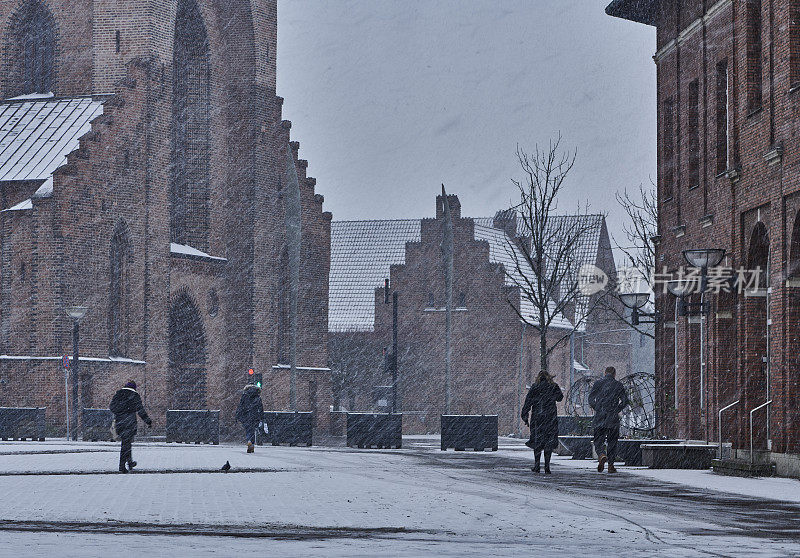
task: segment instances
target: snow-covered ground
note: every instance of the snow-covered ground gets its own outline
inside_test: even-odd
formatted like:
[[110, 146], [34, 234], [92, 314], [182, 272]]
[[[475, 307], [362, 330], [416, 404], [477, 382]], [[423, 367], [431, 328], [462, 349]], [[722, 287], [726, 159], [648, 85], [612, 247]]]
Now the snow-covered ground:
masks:
[[[553, 476], [535, 475], [529, 469], [530, 452], [517, 441], [505, 440], [497, 453], [440, 452], [435, 438], [409, 438], [402, 450], [361, 450], [325, 447], [302, 448], [261, 447], [251, 456], [240, 446], [204, 446], [149, 443], [134, 445], [135, 474], [117, 474], [118, 446], [105, 443], [68, 443], [63, 441], [0, 443], [0, 556], [115, 556], [125, 547], [135, 556], [279, 555], [284, 556], [501, 556], [521, 554], [652, 556], [800, 556], [799, 506], [800, 481], [784, 479], [751, 480], [719, 478], [703, 472], [665, 472], [626, 468], [617, 476], [599, 475], [591, 462], [554, 458]], [[752, 498], [760, 490], [784, 502]], [[227, 460], [233, 468], [229, 474], [217, 472]]]

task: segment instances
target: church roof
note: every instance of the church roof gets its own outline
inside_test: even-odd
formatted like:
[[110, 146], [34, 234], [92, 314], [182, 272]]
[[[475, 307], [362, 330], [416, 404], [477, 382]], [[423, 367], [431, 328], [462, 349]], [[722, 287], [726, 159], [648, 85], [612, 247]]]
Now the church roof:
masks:
[[[405, 264], [405, 243], [421, 241], [421, 220], [404, 220], [333, 221], [331, 231], [331, 262], [329, 280], [329, 331], [373, 331], [375, 319], [375, 290], [383, 286], [392, 264]], [[490, 261], [504, 265], [507, 272], [513, 273], [515, 268], [513, 255], [509, 251], [512, 244], [503, 230], [495, 228], [482, 219], [475, 219], [474, 238], [489, 243]], [[532, 304], [523, 298], [520, 302], [521, 311], [531, 322], [535, 322]], [[552, 322], [552, 327], [571, 328], [570, 322], [562, 315]], [[516, 281], [506, 276], [505, 285], [514, 286]], [[518, 258], [524, 268], [526, 260], [518, 253]], [[527, 273], [529, 279], [534, 275]]]
[[91, 121], [103, 113], [103, 102], [90, 97], [56, 98], [49, 95], [29, 95], [0, 102], [0, 181], [23, 181], [48, 180], [57, 168], [65, 164], [67, 155], [79, 147], [79, 138], [91, 130]]

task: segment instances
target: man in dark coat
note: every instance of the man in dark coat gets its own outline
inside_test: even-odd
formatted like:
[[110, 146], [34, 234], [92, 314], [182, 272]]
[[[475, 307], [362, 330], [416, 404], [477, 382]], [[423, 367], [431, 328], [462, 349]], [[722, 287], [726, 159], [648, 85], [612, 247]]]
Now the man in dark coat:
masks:
[[132, 458], [132, 442], [137, 432], [137, 413], [148, 426], [152, 427], [152, 421], [145, 410], [140, 396], [136, 390], [136, 382], [128, 381], [123, 388], [116, 392], [109, 406], [114, 416], [116, 432], [121, 441], [119, 469], [120, 473], [126, 473], [135, 467], [136, 463]]
[[253, 384], [249, 384], [244, 388], [236, 414], [236, 418], [244, 427], [247, 440], [247, 453], [254, 453], [255, 435], [256, 429], [262, 424], [264, 412], [260, 394], [261, 391], [259, 387]]
[[[630, 403], [623, 384], [615, 379], [616, 371], [612, 365], [606, 368], [604, 378], [595, 382], [589, 394], [589, 404], [595, 412], [593, 421], [594, 433], [594, 446], [599, 455], [598, 471], [602, 472], [607, 460], [609, 473], [615, 473], [614, 461], [616, 454], [616, 447], [619, 436], [620, 422], [619, 413]], [[607, 446], [607, 453], [601, 453], [604, 442]]]
[[545, 459], [545, 474], [551, 474], [550, 463], [552, 452], [558, 446], [558, 424], [556, 403], [563, 400], [563, 394], [560, 388], [546, 371], [541, 371], [536, 381], [531, 387], [526, 397], [522, 410], [522, 418], [526, 425], [530, 425], [531, 435], [526, 445], [534, 450], [536, 463], [532, 469], [535, 473], [540, 473], [540, 460], [542, 451], [544, 451]]

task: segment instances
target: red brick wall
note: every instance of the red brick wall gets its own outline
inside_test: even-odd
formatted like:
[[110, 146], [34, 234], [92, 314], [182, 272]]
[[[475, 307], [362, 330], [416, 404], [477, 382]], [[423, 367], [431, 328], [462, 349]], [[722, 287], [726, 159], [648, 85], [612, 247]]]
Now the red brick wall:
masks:
[[[742, 403], [725, 417], [725, 437], [731, 437], [739, 447], [746, 444], [750, 409], [767, 400], [766, 369], [761, 361], [769, 342], [770, 396], [775, 400], [770, 415], [773, 446], [776, 451], [797, 451], [800, 418], [794, 401], [798, 398], [797, 373], [792, 360], [795, 324], [792, 312], [796, 287], [787, 286], [788, 239], [797, 213], [795, 194], [800, 187], [799, 156], [796, 139], [800, 101], [791, 87], [790, 64], [789, 1], [762, 2], [761, 110], [753, 112], [748, 104], [748, 89], [752, 89], [753, 75], [748, 81], [747, 39], [747, 2], [663, 2], [657, 42], [659, 158], [659, 230], [662, 239], [657, 252], [657, 265], [672, 270], [683, 264], [681, 249], [718, 246], [728, 250], [727, 266], [746, 265], [751, 234], [758, 221], [766, 226], [770, 244], [769, 313], [772, 321], [766, 338], [766, 298], [712, 297], [712, 312], [709, 318], [708, 409], [702, 413], [692, 400], [699, 387], [698, 337], [683, 317], [678, 319], [679, 406], [677, 424], [672, 425], [668, 409], [662, 409], [661, 423], [668, 435], [714, 438], [717, 434], [717, 409], [741, 397]], [[727, 58], [730, 135], [729, 167], [738, 169], [736, 180], [717, 174], [716, 65]], [[695, 78], [699, 80], [701, 114], [699, 155], [702, 183], [690, 189], [689, 170], [688, 86]], [[657, 331], [657, 366], [661, 401], [665, 401], [672, 385], [671, 329], [665, 330], [661, 324]], [[677, 162], [672, 198], [667, 200], [665, 145], [666, 141], [675, 141]], [[674, 128], [678, 137], [666, 138], [663, 105], [668, 98], [676, 101]], [[670, 295], [658, 293], [658, 309], [668, 313], [675, 300]], [[769, 164], [766, 156], [776, 146], [782, 147], [782, 158]], [[710, 11], [713, 6], [717, 9], [698, 22], [702, 10]], [[765, 424], [762, 410], [757, 425]]]
[[[208, 253], [227, 258], [227, 263], [191, 260], [169, 254], [169, 214], [172, 90], [172, 38], [176, 3], [95, 2], [97, 19], [81, 6], [82, 22], [73, 24], [64, 2], [52, 2], [51, 10], [60, 14], [61, 32], [74, 42], [78, 61], [96, 61], [93, 86], [91, 66], [72, 63], [70, 72], [59, 70], [57, 95], [115, 92], [79, 147], [55, 175], [53, 199], [35, 201], [35, 209], [15, 216], [2, 214], [2, 285], [12, 285], [15, 260], [29, 254], [33, 267], [30, 303], [23, 306], [4, 289], [0, 299], [0, 318], [4, 335], [0, 354], [55, 356], [71, 352], [71, 325], [63, 310], [69, 304], [84, 304], [90, 309], [81, 325], [81, 355], [108, 358], [109, 245], [115, 226], [123, 220], [130, 231], [133, 249], [130, 265], [130, 359], [147, 363], [86, 362], [82, 368], [92, 376], [92, 404], [105, 407], [114, 391], [129, 377], [137, 381], [159, 429], [168, 403], [169, 307], [176, 294], [187, 293], [199, 308], [207, 346], [208, 407], [222, 409], [224, 429], [234, 428], [232, 413], [250, 366], [265, 374], [265, 408], [288, 408], [288, 375], [274, 372], [276, 318], [275, 297], [282, 274], [275, 264], [284, 242], [283, 198], [280, 192], [291, 123], [281, 121], [280, 101], [274, 90], [276, 9], [274, 0], [253, 2], [200, 2], [212, 52], [211, 230]], [[303, 244], [301, 268], [299, 365], [320, 368], [317, 379], [317, 407], [323, 427], [330, 401], [330, 384], [327, 372], [327, 295], [331, 215], [322, 211], [323, 198], [314, 192], [315, 179], [305, 177], [306, 162], [297, 159], [297, 144], [292, 147], [301, 181]], [[51, 422], [62, 424], [63, 410], [57, 408], [64, 381], [57, 361], [0, 361], [0, 374], [14, 387], [0, 387], [0, 404], [46, 404]], [[308, 406], [308, 377], [299, 383], [298, 401], [302, 410]], [[123, 49], [116, 57], [112, 28], [120, 23]], [[218, 292], [220, 309], [213, 317], [209, 311], [210, 290]], [[0, 21], [6, 21], [15, 1], [0, 3]], [[23, 388], [34, 377], [35, 390]]]

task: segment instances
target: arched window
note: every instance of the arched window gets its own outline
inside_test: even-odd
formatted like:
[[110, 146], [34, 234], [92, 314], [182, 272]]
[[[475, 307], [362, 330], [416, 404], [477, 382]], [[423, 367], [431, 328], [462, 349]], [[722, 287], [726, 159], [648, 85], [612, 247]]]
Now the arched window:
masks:
[[54, 83], [55, 52], [56, 44], [54, 19], [45, 5], [39, 0], [28, 0], [11, 16], [9, 33], [6, 46], [6, 59], [9, 66], [6, 75], [8, 80], [5, 93], [9, 96], [34, 93], [44, 93], [52, 91]]
[[130, 320], [129, 309], [129, 261], [132, 255], [132, 251], [127, 228], [124, 224], [120, 224], [116, 229], [110, 245], [110, 281], [109, 304], [109, 355], [114, 356], [126, 356], [128, 352], [129, 339], [128, 326]]
[[748, 268], [752, 276], [753, 282], [758, 284], [752, 286], [759, 288], [766, 288], [769, 271], [768, 263], [769, 261], [769, 241], [766, 227], [763, 222], [758, 222], [754, 228], [750, 238], [750, 243], [748, 257]]
[[171, 238], [173, 242], [192, 246], [201, 250], [208, 250], [210, 173], [209, 168], [210, 134], [210, 83], [211, 77], [209, 44], [205, 26], [196, 0], [180, 0], [176, 17], [173, 60], [173, 181], [171, 199]]

